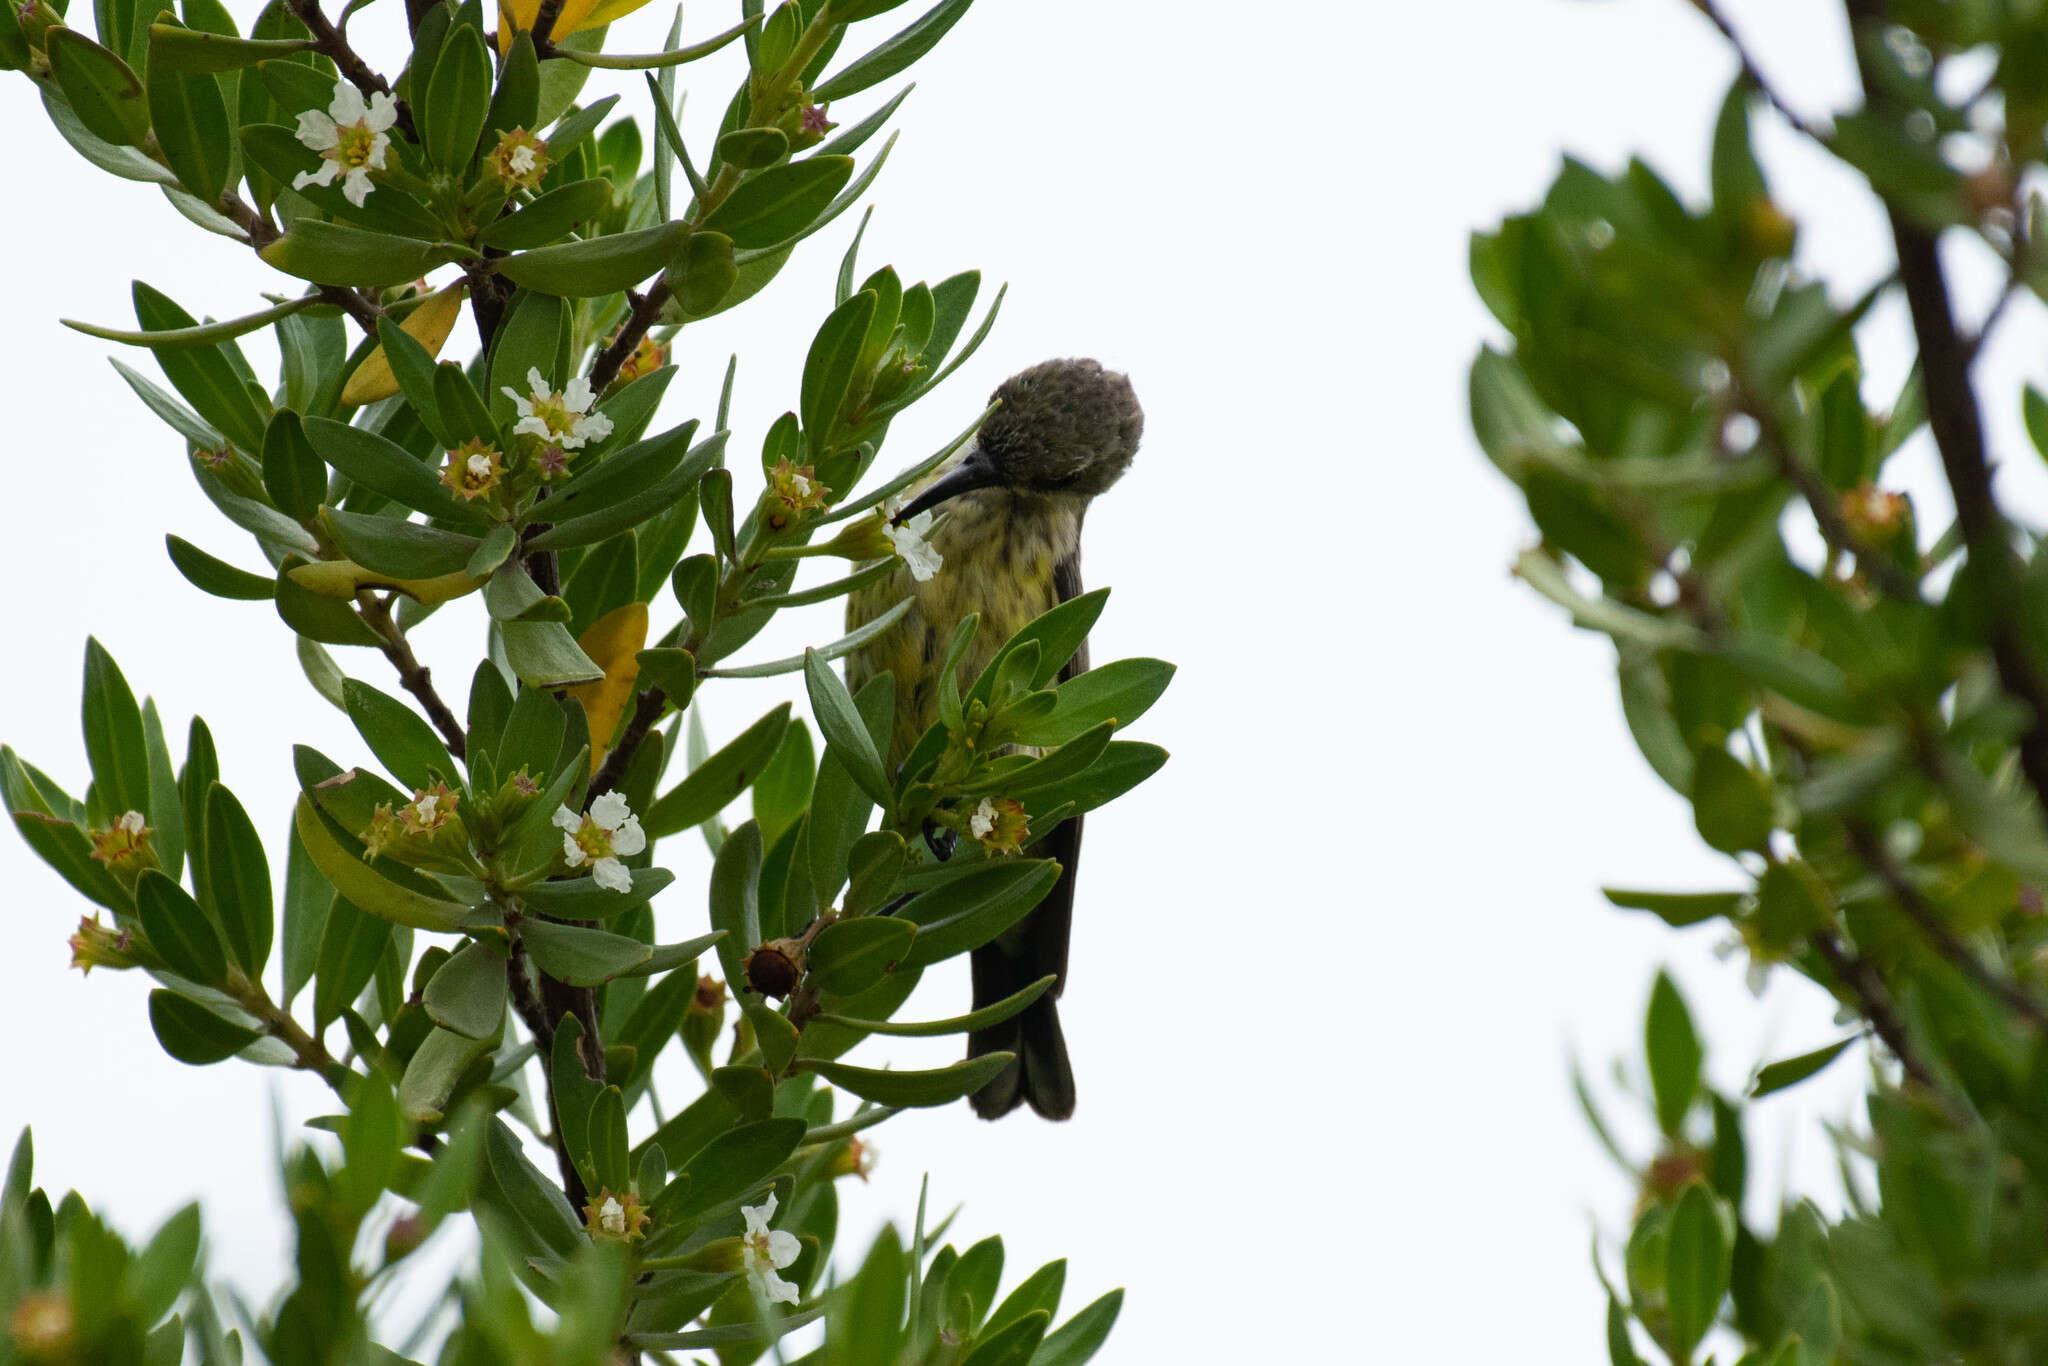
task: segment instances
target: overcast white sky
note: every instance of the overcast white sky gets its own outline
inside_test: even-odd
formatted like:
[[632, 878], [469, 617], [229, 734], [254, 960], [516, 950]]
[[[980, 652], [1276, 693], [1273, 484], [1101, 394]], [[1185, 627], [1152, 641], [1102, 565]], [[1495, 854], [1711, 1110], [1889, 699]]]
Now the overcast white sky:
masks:
[[[1585, 1256], [1594, 1222], [1612, 1236], [1633, 1198], [1591, 1143], [1569, 1099], [1566, 1059], [1638, 1051], [1640, 1010], [1655, 966], [1670, 963], [1709, 1025], [1714, 1077], [1733, 1089], [1756, 1063], [1828, 1040], [1831, 1004], [1804, 984], [1780, 983], [1758, 1005], [1710, 944], [1605, 908], [1598, 885], [1734, 886], [1625, 737], [1604, 641], [1577, 633], [1505, 572], [1530, 533], [1518, 501], [1479, 456], [1464, 419], [1465, 366], [1491, 328], [1464, 279], [1466, 234], [1538, 196], [1565, 149], [1612, 169], [1638, 149], [1687, 190], [1703, 183], [1707, 133], [1733, 62], [1682, 0], [1137, 5], [983, 0], [917, 72], [863, 258], [932, 281], [972, 265], [1012, 287], [998, 330], [960, 377], [898, 424], [884, 458], [906, 464], [958, 429], [1002, 376], [1053, 354], [1092, 354], [1131, 373], [1149, 418], [1138, 464], [1089, 519], [1087, 580], [1116, 587], [1094, 655], [1157, 654], [1181, 664], [1175, 688], [1135, 731], [1175, 752], [1165, 775], [1091, 822], [1066, 1020], [1082, 1097], [1073, 1123], [977, 1123], [963, 1107], [900, 1117], [880, 1130], [874, 1184], [847, 1195], [842, 1246], [911, 1211], [924, 1171], [940, 1208], [964, 1202], [957, 1237], [1004, 1234], [1014, 1274], [1067, 1255], [1069, 1310], [1119, 1283], [1131, 1290], [1108, 1360], [1279, 1358], [1364, 1341], [1373, 1359], [1589, 1360], [1603, 1309]], [[174, 574], [160, 546], [166, 530], [248, 565], [258, 558], [198, 495], [172, 439], [105, 364], [111, 346], [57, 327], [59, 314], [124, 325], [131, 275], [222, 317], [287, 284], [240, 247], [194, 230], [150, 188], [108, 179], [68, 153], [20, 77], [0, 81], [12, 202], [0, 345], [10, 416], [0, 543], [9, 667], [0, 679], [0, 736], [79, 791], [78, 664], [90, 631], [178, 726], [195, 710], [212, 722], [227, 779], [274, 837], [284, 833], [293, 741], [366, 760], [352, 729], [302, 682], [285, 630], [266, 607], [203, 598]], [[82, 904], [14, 839], [0, 840], [0, 1132], [33, 1121], [43, 1184], [78, 1188], [132, 1234], [201, 1193], [216, 1270], [259, 1295], [275, 1285], [284, 1243], [269, 1158], [272, 1097], [295, 1120], [327, 1108], [318, 1084], [234, 1064], [191, 1070], [155, 1048], [138, 975], [67, 973], [64, 944]], [[793, 404], [804, 349], [825, 308], [852, 216], [818, 238], [753, 306], [683, 334], [667, 418], [708, 415], [728, 352], [741, 352], [734, 444], [743, 470], [771, 417]], [[1888, 264], [1878, 219], [1812, 151], [1768, 130], [1781, 197], [1814, 219], [1801, 254], [1849, 294]], [[1836, 5], [1730, 4], [1803, 108], [1836, 108], [1853, 87]], [[1766, 1111], [1751, 1140], [1764, 1208], [1789, 1161], [1809, 1191], [1831, 1186], [1817, 1115], [1842, 1115], [1858, 1080], [1849, 1064]], [[2026, 316], [1984, 372], [1999, 449], [2017, 453], [2015, 379], [2043, 329]], [[702, 931], [700, 842], [664, 846], [681, 882], [657, 904], [665, 939]], [[452, 692], [472, 667], [480, 612], [456, 608], [421, 633]], [[785, 693], [773, 685], [720, 684], [701, 695], [714, 740], [729, 737]], [[707, 138], [734, 68], [686, 67], [692, 140]], [[839, 633], [831, 608], [785, 620], [751, 652], [764, 659]], [[911, 1011], [937, 1016], [965, 1002], [964, 972], [934, 974]], [[619, 28], [616, 51], [654, 48], [669, 18], [652, 7]], [[344, 667], [388, 690], [383, 660], [351, 651]], [[398, 21], [390, 0], [360, 17], [365, 34]], [[944, 1056], [876, 1041], [872, 1060]], [[727, 22], [709, 6], [693, 10], [692, 35]]]

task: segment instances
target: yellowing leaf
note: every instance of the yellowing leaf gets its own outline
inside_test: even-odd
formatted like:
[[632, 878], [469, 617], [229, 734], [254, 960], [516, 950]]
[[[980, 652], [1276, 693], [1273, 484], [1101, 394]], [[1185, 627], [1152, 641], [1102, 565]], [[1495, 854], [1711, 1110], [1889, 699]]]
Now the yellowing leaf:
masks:
[[647, 604], [632, 601], [602, 616], [583, 633], [577, 644], [604, 672], [604, 678], [565, 689], [566, 695], [579, 701], [584, 708], [591, 738], [591, 762], [593, 774], [602, 763], [616, 728], [635, 695], [638, 669], [637, 654], [645, 646], [649, 625]]
[[[458, 283], [435, 293], [419, 305], [401, 324], [401, 330], [421, 344], [430, 356], [438, 356], [460, 315], [464, 287]], [[390, 397], [399, 392], [399, 385], [383, 349], [380, 344], [362, 361], [346, 383], [340, 400], [345, 405], [360, 406]]]
[[[621, 14], [628, 13], [644, 5], [648, 0], [614, 0], [602, 6], [609, 17], [600, 20], [593, 16], [600, 7], [600, 0], [567, 0], [551, 31], [551, 38], [557, 41], [583, 30], [600, 26]], [[497, 32], [501, 53], [509, 52], [514, 36], [519, 32], [531, 30], [539, 10], [541, 0], [499, 0], [500, 23]]]
[[482, 588], [487, 580], [458, 572], [427, 579], [399, 579], [373, 571], [351, 560], [331, 560], [300, 565], [289, 571], [294, 582], [309, 592], [324, 597], [346, 600], [353, 599], [361, 589], [373, 587], [394, 588], [424, 604], [433, 605], [459, 598]]

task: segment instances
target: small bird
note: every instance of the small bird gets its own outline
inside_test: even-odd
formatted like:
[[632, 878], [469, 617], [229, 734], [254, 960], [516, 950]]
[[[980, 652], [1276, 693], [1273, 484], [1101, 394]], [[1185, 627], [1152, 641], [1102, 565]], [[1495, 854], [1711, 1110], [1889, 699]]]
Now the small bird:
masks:
[[[939, 714], [940, 674], [951, 634], [964, 617], [979, 612], [979, 629], [962, 662], [959, 684], [968, 687], [1012, 635], [1049, 609], [1082, 593], [1079, 540], [1088, 504], [1123, 476], [1138, 448], [1144, 417], [1128, 379], [1088, 359], [1053, 359], [1004, 380], [991, 397], [1000, 403], [967, 447], [896, 515], [899, 522], [943, 506], [946, 514], [931, 538], [944, 563], [937, 573], [920, 583], [900, 561], [894, 574], [850, 597], [849, 630], [873, 619], [908, 596], [913, 603], [901, 620], [847, 659], [847, 683], [854, 691], [884, 670], [894, 676], [896, 708], [888, 761], [893, 771]], [[971, 954], [974, 1007], [991, 1005], [1049, 974], [1060, 980], [1025, 1011], [1004, 1023], [969, 1035], [969, 1058], [1006, 1050], [1016, 1058], [971, 1098], [976, 1113], [993, 1120], [1026, 1103], [1047, 1119], [1064, 1120], [1073, 1114], [1076, 1091], [1055, 1004], [1065, 985], [1082, 819], [1064, 822], [1028, 853], [1056, 860], [1064, 871], [1044, 901], [1016, 928]], [[1058, 673], [1062, 683], [1089, 668], [1086, 641]]]

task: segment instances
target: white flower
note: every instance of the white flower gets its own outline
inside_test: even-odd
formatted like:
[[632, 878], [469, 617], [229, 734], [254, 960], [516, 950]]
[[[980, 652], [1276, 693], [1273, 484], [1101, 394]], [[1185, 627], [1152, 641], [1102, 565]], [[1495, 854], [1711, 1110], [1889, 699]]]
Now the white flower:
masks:
[[130, 836], [139, 836], [145, 830], [145, 816], [140, 811], [128, 810], [115, 823], [117, 829]]
[[318, 171], [297, 173], [292, 184], [298, 190], [312, 184], [329, 185], [342, 176], [344, 197], [360, 208], [373, 188], [369, 171], [384, 169], [390, 141], [387, 130], [394, 125], [397, 113], [395, 97], [385, 92], [374, 93], [366, 105], [362, 93], [347, 81], [338, 81], [328, 111], [310, 110], [298, 114], [297, 140], [324, 158]]
[[885, 505], [885, 533], [915, 581], [924, 582], [935, 576], [943, 566], [943, 557], [929, 540], [934, 515], [931, 511], [921, 512], [900, 525], [895, 520], [901, 505], [897, 500], [891, 499]]
[[423, 825], [429, 825], [433, 823], [438, 803], [438, 795], [432, 792], [427, 792], [419, 797], [413, 805], [413, 812], [418, 822]]
[[600, 1227], [605, 1233], [615, 1236], [622, 1236], [625, 1232], [625, 1216], [623, 1208], [615, 1197], [607, 1196], [600, 1208], [598, 1218]]
[[970, 817], [970, 832], [977, 839], [983, 839], [990, 835], [994, 829], [997, 821], [997, 811], [991, 798], [984, 797]]
[[588, 814], [579, 815], [566, 805], [559, 807], [551, 821], [564, 832], [564, 857], [571, 869], [590, 863], [593, 877], [600, 887], [625, 894], [632, 890], [631, 876], [620, 859], [640, 853], [647, 847], [645, 834], [623, 795], [613, 791], [595, 799]]
[[520, 175], [530, 174], [537, 164], [535, 152], [531, 146], [522, 143], [513, 147], [509, 153], [508, 164], [514, 173]]
[[465, 463], [469, 472], [475, 479], [482, 480], [490, 477], [494, 472], [490, 455], [485, 453], [471, 454]]
[[539, 369], [533, 366], [528, 373], [531, 396], [522, 396], [507, 385], [501, 390], [514, 401], [519, 417], [514, 429], [515, 434], [530, 434], [568, 450], [580, 449], [589, 440], [601, 441], [610, 435], [614, 425], [606, 415], [588, 412], [595, 398], [583, 376], [573, 377], [561, 393], [553, 393]]
[[764, 1205], [740, 1209], [746, 1226], [742, 1239], [742, 1264], [769, 1301], [796, 1304], [800, 1297], [798, 1287], [775, 1273], [793, 1263], [802, 1252], [801, 1240], [787, 1231], [769, 1229], [768, 1225], [776, 1210], [777, 1198], [771, 1190]]

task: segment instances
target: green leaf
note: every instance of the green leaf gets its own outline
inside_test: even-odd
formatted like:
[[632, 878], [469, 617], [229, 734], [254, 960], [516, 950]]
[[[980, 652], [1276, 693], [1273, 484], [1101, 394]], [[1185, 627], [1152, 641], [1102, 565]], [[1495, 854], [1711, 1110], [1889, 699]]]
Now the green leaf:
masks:
[[219, 986], [225, 982], [227, 963], [219, 938], [200, 906], [180, 886], [155, 869], [145, 870], [136, 885], [136, 909], [145, 935], [173, 972], [200, 986]]
[[495, 1116], [490, 1118], [485, 1147], [490, 1181], [479, 1191], [486, 1206], [517, 1221], [533, 1245], [566, 1259], [589, 1242], [578, 1219], [553, 1181], [541, 1175], [524, 1154], [518, 1139], [501, 1119]]
[[1671, 1333], [1682, 1361], [1713, 1324], [1730, 1280], [1730, 1249], [1716, 1200], [1705, 1185], [1695, 1182], [1681, 1196], [1671, 1218], [1666, 1250], [1666, 1291]]
[[317, 871], [293, 827], [290, 833], [283, 902], [282, 952], [284, 981], [284, 1004], [288, 1005], [306, 983], [312, 980], [329, 911], [335, 897], [331, 887]]
[[633, 1179], [623, 1093], [618, 1086], [608, 1086], [599, 1092], [590, 1109], [587, 1122], [592, 1184], [617, 1191], [626, 1190]]
[[849, 884], [844, 903], [844, 911], [849, 915], [864, 915], [878, 910], [887, 900], [907, 860], [908, 850], [902, 837], [893, 831], [877, 830], [862, 835], [855, 841], [848, 855]]
[[572, 1160], [588, 1175], [587, 1155], [589, 1148], [587, 1123], [591, 1108], [600, 1091], [599, 1083], [586, 1073], [581, 1048], [584, 1031], [581, 1023], [573, 1013], [565, 1013], [559, 1021], [549, 1059], [549, 1075], [559, 1135]]
[[1739, 892], [1695, 893], [1661, 893], [1603, 888], [1603, 895], [1615, 906], [1626, 909], [1648, 911], [1675, 928], [1681, 928], [1716, 918], [1732, 918], [1738, 911], [1744, 894]]
[[762, 1183], [793, 1153], [807, 1131], [803, 1120], [792, 1118], [772, 1118], [733, 1129], [709, 1141], [684, 1164], [679, 1175], [689, 1176], [687, 1194], [674, 1209], [671, 1217], [678, 1222], [689, 1221], [723, 1204], [746, 1195]]
[[424, 1009], [436, 1025], [472, 1039], [489, 1039], [502, 1027], [507, 999], [507, 962], [482, 942], [470, 941], [443, 964], [428, 981], [423, 999]]
[[822, 456], [857, 372], [861, 371], [862, 344], [877, 313], [878, 297], [872, 290], [862, 290], [837, 307], [821, 326], [807, 354], [802, 380], [800, 414], [813, 459]]
[[1667, 1135], [1677, 1135], [1700, 1088], [1703, 1053], [1689, 1013], [1675, 985], [1667, 974], [1660, 971], [1654, 982], [1645, 1024], [1646, 1050], [1659, 1125]]
[[[565, 549], [604, 541], [661, 514], [687, 498], [698, 487], [707, 467], [721, 456], [725, 439], [722, 433], [692, 450], [669, 474], [604, 506], [595, 495], [583, 501], [591, 511], [562, 521], [526, 542], [527, 551]], [[619, 492], [615, 485], [607, 485], [604, 494], [608, 498]]]
[[1133, 658], [1114, 661], [1078, 675], [1058, 687], [1056, 708], [1047, 717], [1019, 726], [1014, 733], [1017, 743], [1038, 747], [1066, 744], [1103, 721], [1113, 721], [1119, 729], [1129, 725], [1151, 707], [1173, 678], [1175, 665], [1156, 659]]
[[1758, 1098], [1790, 1087], [1819, 1072], [1859, 1039], [1861, 1035], [1851, 1034], [1836, 1042], [1813, 1051], [1771, 1063], [1760, 1069], [1748, 1092], [1752, 1098]]
[[671, 223], [643, 230], [608, 235], [527, 250], [495, 262], [498, 273], [519, 286], [542, 294], [572, 297], [592, 297], [623, 290], [642, 281], [663, 267], [682, 246], [688, 230], [685, 224]]
[[986, 865], [912, 899], [892, 917], [919, 925], [919, 936], [900, 966], [925, 967], [988, 943], [1015, 925], [1048, 894], [1063, 870], [1052, 860], [1014, 859]]
[[148, 30], [151, 75], [164, 70], [188, 75], [227, 72], [255, 66], [262, 62], [316, 50], [316, 44], [309, 39], [246, 39], [227, 34], [200, 31], [175, 24], [155, 23]]
[[[244, 379], [249, 367], [231, 340], [209, 346], [168, 345], [152, 347], [152, 354], [172, 385], [211, 427], [248, 452], [260, 451], [269, 411]], [[130, 288], [138, 322], [144, 331], [159, 332], [198, 327], [197, 320], [171, 299], [139, 280]], [[206, 433], [189, 430], [152, 402], [161, 416], [196, 441]], [[151, 396], [131, 379], [147, 402]]]
[[900, 32], [845, 67], [814, 89], [810, 98], [821, 103], [842, 99], [887, 80], [905, 70], [934, 46], [966, 12], [973, 0], [943, 0]]
[[415, 1123], [435, 1123], [443, 1117], [447, 1104], [461, 1078], [475, 1060], [491, 1049], [490, 1041], [473, 1039], [453, 1031], [437, 1027], [431, 1031], [408, 1062], [397, 1092], [398, 1108], [406, 1119]]
[[812, 1059], [798, 1059], [798, 1066], [814, 1072], [836, 1087], [878, 1104], [902, 1107], [927, 1107], [945, 1105], [976, 1092], [1012, 1061], [1013, 1054], [998, 1051], [941, 1068], [923, 1071], [870, 1069]]
[[141, 711], [118, 665], [96, 639], [88, 638], [85, 655], [82, 713], [85, 748], [95, 784], [111, 820], [130, 810], [151, 814], [146, 744]]
[[649, 839], [657, 839], [697, 825], [717, 814], [746, 791], [774, 755], [789, 721], [790, 704], [784, 703], [773, 709], [688, 774], [681, 783], [658, 799], [642, 821]]
[[364, 861], [360, 844], [316, 808], [311, 798], [302, 794], [296, 810], [296, 829], [310, 859], [341, 896], [371, 915], [399, 924], [439, 932], [452, 932], [471, 909], [467, 905], [433, 896], [392, 879], [381, 867]]
[[669, 704], [680, 709], [687, 706], [695, 688], [694, 658], [687, 651], [674, 648], [651, 648], [637, 652], [636, 659], [639, 681], [662, 689]]
[[894, 798], [877, 747], [845, 686], [814, 649], [805, 651], [806, 686], [815, 720], [826, 742], [828, 752], [839, 761], [863, 792], [886, 811]]
[[295, 555], [284, 558], [274, 585], [274, 599], [277, 616], [301, 636], [320, 643], [365, 646], [376, 646], [380, 639], [361, 618], [352, 602], [311, 592], [292, 576], [292, 571], [304, 567], [304, 562]]
[[733, 239], [723, 233], [700, 230], [691, 234], [685, 243], [679, 259], [670, 267], [668, 278], [685, 315], [699, 317], [710, 315], [738, 283], [740, 269], [735, 259]]
[[975, 1347], [964, 1360], [963, 1366], [1028, 1366], [1049, 1327], [1051, 1314], [1048, 1310], [1038, 1309], [1024, 1315], [994, 1331], [985, 1330], [978, 1337]]
[[1764, 780], [1723, 749], [1711, 745], [1696, 754], [1692, 793], [1695, 823], [1702, 838], [1711, 846], [1726, 853], [1766, 849], [1775, 822], [1770, 791]]
[[348, 558], [377, 573], [405, 580], [426, 580], [465, 572], [483, 544], [478, 537], [455, 533], [390, 516], [368, 516], [329, 508], [326, 519], [336, 542]]
[[900, 1037], [931, 1037], [984, 1030], [1014, 1017], [1042, 996], [1059, 978], [1055, 975], [1049, 975], [994, 1004], [959, 1016], [934, 1021], [914, 1022], [862, 1019], [823, 1011], [815, 1018], [819, 1021], [869, 1033]]
[[442, 43], [426, 88], [426, 99], [417, 103], [415, 114], [420, 126], [421, 144], [433, 163], [463, 179], [472, 159], [490, 107], [493, 72], [491, 60], [476, 25], [464, 22], [453, 29]]
[[1034, 1366], [1083, 1366], [1094, 1357], [1106, 1340], [1119, 1314], [1124, 1292], [1118, 1288], [1094, 1301], [1045, 1338], [1034, 1358]]
[[591, 877], [547, 881], [529, 884], [519, 889], [518, 896], [526, 905], [547, 915], [563, 920], [593, 920], [614, 918], [645, 904], [674, 881], [674, 875], [664, 868], [630, 869], [632, 892], [622, 893], [602, 887]]
[[647, 961], [652, 951], [649, 945], [628, 937], [600, 930], [530, 919], [521, 924], [520, 934], [529, 955], [538, 968], [557, 980], [575, 986], [596, 986], [622, 975]]
[[310, 417], [303, 419], [303, 429], [320, 457], [348, 478], [403, 505], [439, 518], [480, 527], [488, 522], [487, 515], [464, 505], [445, 487], [431, 469], [399, 445], [373, 432], [329, 419]]
[[541, 195], [514, 213], [494, 220], [477, 235], [480, 246], [507, 251], [530, 250], [556, 241], [579, 226], [597, 219], [611, 206], [611, 182], [603, 178], [591, 178], [566, 184]]
[[823, 211], [851, 177], [854, 163], [850, 157], [816, 156], [753, 174], [743, 181], [701, 225], [704, 230], [724, 234], [740, 249], [769, 248], [798, 233]]
[[120, 56], [73, 29], [58, 26], [50, 30], [44, 40], [52, 74], [81, 123], [96, 136], [111, 144], [146, 147], [150, 132], [149, 107], [141, 80]]
[[516, 35], [499, 73], [497, 87], [493, 94], [486, 123], [486, 135], [496, 135], [516, 128], [535, 129], [538, 125], [540, 82], [536, 51], [530, 33], [522, 31]]
[[715, 151], [717, 159], [745, 170], [756, 170], [771, 166], [782, 159], [789, 150], [789, 138], [777, 127], [751, 127], [731, 130], [718, 139]]
[[154, 56], [160, 41], [154, 36], [165, 24], [152, 26], [150, 74], [147, 91], [151, 122], [164, 158], [185, 188], [210, 205], [216, 204], [229, 184], [237, 147], [219, 80], [212, 74], [183, 74]]
[[301, 217], [281, 237], [258, 251], [266, 262], [285, 273], [322, 285], [383, 286], [411, 282], [442, 264], [471, 254], [466, 249], [450, 243], [437, 242]]
[[217, 782], [210, 784], [205, 806], [204, 862], [207, 870], [203, 886], [220, 922], [221, 933], [237, 964], [253, 982], [261, 979], [275, 937], [271, 875], [261, 839], [241, 804], [229, 790]]
[[263, 486], [280, 511], [298, 520], [308, 520], [317, 514], [327, 493], [327, 468], [305, 436], [299, 414], [288, 408], [276, 410], [266, 428], [261, 448]]
[[808, 963], [809, 978], [820, 990], [837, 995], [853, 995], [876, 984], [906, 955], [917, 936], [917, 926], [894, 917], [868, 916], [837, 921], [820, 932], [810, 947]]
[[716, 946], [722, 973], [729, 983], [745, 983], [744, 959], [761, 941], [759, 906], [759, 883], [764, 851], [758, 827], [749, 820], [732, 831], [716, 852], [709, 887], [710, 922], [713, 928], [725, 933]]
[[350, 718], [377, 759], [404, 785], [418, 791], [430, 790], [437, 780], [460, 783], [460, 771], [432, 727], [407, 705], [357, 680], [351, 679], [344, 684], [344, 697]]
[[210, 595], [230, 600], [255, 601], [273, 599], [276, 587], [274, 578], [245, 571], [221, 561], [174, 535], [167, 535], [165, 539], [167, 551], [176, 568], [193, 586]]
[[165, 1052], [175, 1060], [194, 1066], [208, 1065], [231, 1057], [262, 1036], [259, 1032], [224, 1019], [193, 1000], [166, 989], [151, 990], [148, 1009], [152, 1029]]
[[200, 1206], [195, 1201], [169, 1216], [140, 1251], [130, 1269], [126, 1288], [138, 1323], [153, 1324], [167, 1315], [192, 1279], [200, 1249], [202, 1225]]
[[314, 1014], [317, 1033], [348, 1010], [374, 976], [392, 937], [392, 923], [364, 912], [342, 896], [334, 898], [322, 928], [315, 972]]

